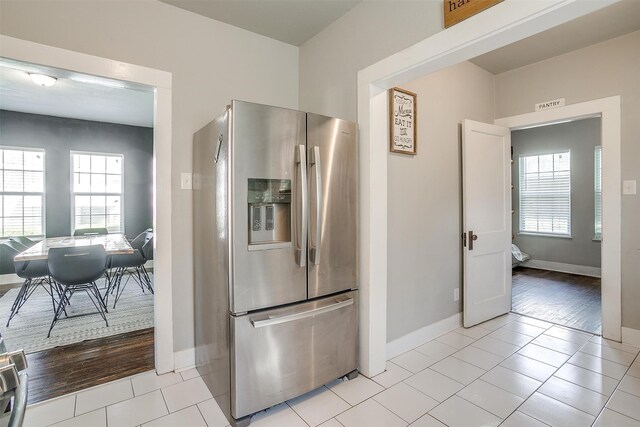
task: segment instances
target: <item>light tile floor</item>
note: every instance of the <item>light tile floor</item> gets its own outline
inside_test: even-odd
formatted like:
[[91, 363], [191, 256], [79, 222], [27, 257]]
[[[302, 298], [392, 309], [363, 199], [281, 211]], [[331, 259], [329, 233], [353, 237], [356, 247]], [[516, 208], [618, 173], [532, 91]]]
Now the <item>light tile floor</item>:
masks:
[[[361, 376], [351, 381], [335, 381], [311, 392], [257, 414], [251, 422], [253, 427], [392, 427], [396, 426], [431, 427], [439, 426], [462, 427], [487, 426], [523, 427], [554, 426], [640, 427], [640, 361], [638, 348], [604, 340], [599, 337], [512, 314], [508, 314], [468, 329], [457, 329], [389, 361], [385, 372], [370, 379]], [[227, 421], [196, 370], [159, 376], [149, 372], [30, 406], [25, 417], [25, 427], [57, 426], [108, 427], [146, 426], [227, 427]]]

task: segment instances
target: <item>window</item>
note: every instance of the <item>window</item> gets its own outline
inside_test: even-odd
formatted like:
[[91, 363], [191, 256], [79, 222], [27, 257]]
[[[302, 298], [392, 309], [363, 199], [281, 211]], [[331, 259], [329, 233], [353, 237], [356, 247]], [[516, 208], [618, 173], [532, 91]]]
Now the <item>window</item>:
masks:
[[72, 230], [88, 228], [106, 228], [111, 233], [124, 233], [123, 220], [123, 155], [117, 154], [105, 154], [72, 152], [72, 198], [73, 202], [72, 211]]
[[38, 149], [32, 149], [0, 147], [0, 224], [2, 237], [17, 236], [41, 236], [45, 234], [44, 211], [44, 150]]
[[570, 151], [561, 153], [527, 156], [521, 156], [519, 160], [520, 178], [519, 188], [520, 232], [564, 236], [571, 236], [571, 204]]
[[602, 146], [596, 146], [594, 154], [594, 174], [595, 206], [595, 219], [594, 240], [601, 240], [602, 236]]

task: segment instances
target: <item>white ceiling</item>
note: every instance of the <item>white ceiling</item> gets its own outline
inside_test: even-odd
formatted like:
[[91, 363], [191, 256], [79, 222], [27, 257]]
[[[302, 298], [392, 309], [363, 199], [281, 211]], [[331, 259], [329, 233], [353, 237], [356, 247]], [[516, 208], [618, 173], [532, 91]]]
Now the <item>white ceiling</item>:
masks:
[[[0, 59], [0, 109], [36, 114], [146, 127], [153, 127], [154, 107], [154, 93], [153, 88], [51, 68], [4, 59]], [[56, 84], [50, 87], [43, 87], [35, 84], [26, 72], [37, 72], [59, 78]]]
[[496, 50], [472, 59], [471, 62], [492, 73], [497, 74], [537, 62], [617, 37], [640, 29], [640, 0], [625, 0], [601, 10]]
[[[46, 115], [147, 127], [153, 127], [154, 92], [152, 88], [119, 81], [78, 74], [63, 70], [23, 63], [0, 58], [0, 109]], [[210, 14], [216, 19], [298, 45], [314, 35], [356, 5], [359, 1], [321, 0], [162, 0], [167, 3], [178, 4], [197, 13]], [[602, 10], [473, 59], [472, 62], [492, 73], [496, 74], [517, 68], [635, 31], [640, 30], [640, 0], [625, 0]], [[31, 81], [27, 72], [38, 72], [58, 77], [58, 82], [52, 87], [41, 87]]]
[[300, 46], [357, 5], [362, 0], [159, 0], [165, 3], [259, 34], [296, 46]]

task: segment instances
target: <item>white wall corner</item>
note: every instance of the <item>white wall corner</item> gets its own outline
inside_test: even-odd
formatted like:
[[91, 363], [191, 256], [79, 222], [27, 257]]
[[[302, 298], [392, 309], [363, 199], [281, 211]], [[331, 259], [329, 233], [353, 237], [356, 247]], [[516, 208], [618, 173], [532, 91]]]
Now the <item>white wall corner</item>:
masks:
[[411, 350], [444, 334], [453, 331], [462, 325], [462, 313], [458, 313], [450, 317], [424, 327], [387, 343], [387, 360], [391, 359], [401, 354]]
[[622, 327], [622, 343], [625, 344], [631, 345], [636, 347], [640, 347], [640, 330], [626, 327]]
[[181, 351], [174, 352], [174, 368], [175, 372], [187, 370], [195, 367], [195, 348], [189, 348]]

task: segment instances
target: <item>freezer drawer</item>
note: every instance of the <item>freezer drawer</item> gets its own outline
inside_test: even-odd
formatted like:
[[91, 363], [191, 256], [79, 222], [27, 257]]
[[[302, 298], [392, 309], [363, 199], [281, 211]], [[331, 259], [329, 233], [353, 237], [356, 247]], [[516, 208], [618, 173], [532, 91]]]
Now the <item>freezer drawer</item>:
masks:
[[352, 371], [357, 368], [358, 304], [356, 290], [310, 302], [305, 302], [284, 308], [245, 315], [231, 318], [232, 353], [231, 358], [231, 412], [234, 418], [243, 417], [305, 393]]

